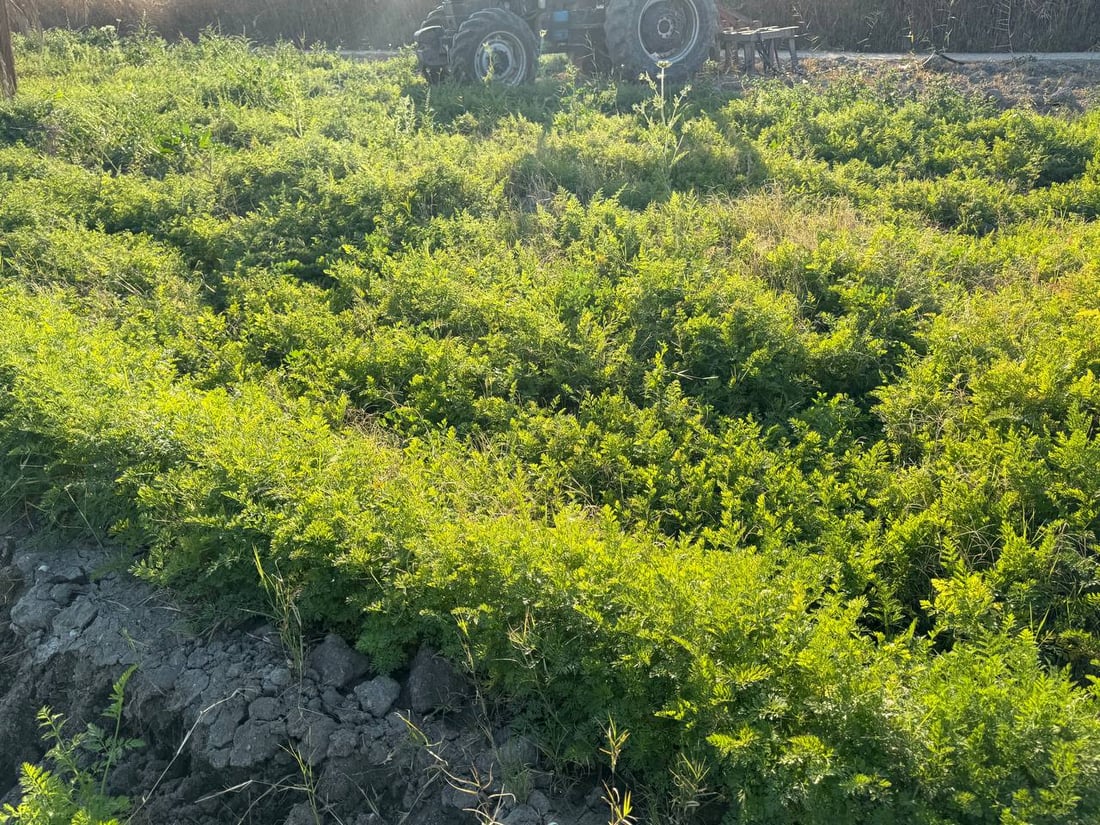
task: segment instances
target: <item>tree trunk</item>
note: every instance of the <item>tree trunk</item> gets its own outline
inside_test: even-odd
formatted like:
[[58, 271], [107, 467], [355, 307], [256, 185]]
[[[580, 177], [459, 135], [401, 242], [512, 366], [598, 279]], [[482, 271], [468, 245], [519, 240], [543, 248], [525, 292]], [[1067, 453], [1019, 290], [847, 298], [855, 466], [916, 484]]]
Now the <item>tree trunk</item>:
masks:
[[17, 85], [12, 42], [12, 36], [8, 4], [8, 0], [0, 0], [0, 97], [10, 97], [15, 94]]

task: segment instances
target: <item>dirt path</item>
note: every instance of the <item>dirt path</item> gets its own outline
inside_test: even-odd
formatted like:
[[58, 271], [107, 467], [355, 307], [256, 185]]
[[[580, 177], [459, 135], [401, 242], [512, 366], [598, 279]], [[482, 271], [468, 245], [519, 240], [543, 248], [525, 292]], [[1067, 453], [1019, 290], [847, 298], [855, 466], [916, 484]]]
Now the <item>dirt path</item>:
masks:
[[[983, 63], [1002, 64], [1029, 61], [1072, 63], [1085, 63], [1100, 62], [1100, 51], [1091, 52], [1009, 53], [962, 53], [946, 52], [939, 54], [946, 60], [961, 63]], [[800, 59], [854, 60], [900, 62], [925, 60], [936, 55], [913, 53], [871, 53], [828, 51], [799, 51]], [[400, 52], [396, 50], [340, 50], [339, 54], [343, 57], [354, 60], [384, 60], [399, 56]]]
[[835, 60], [854, 60], [900, 62], [913, 61], [922, 61], [939, 57], [949, 62], [965, 64], [1010, 64], [1031, 61], [1066, 63], [1087, 63], [1100, 62], [1100, 51], [1090, 52], [965, 53], [947, 52], [934, 54], [906, 53], [873, 53], [822, 51], [806, 51], [799, 53], [801, 58]]

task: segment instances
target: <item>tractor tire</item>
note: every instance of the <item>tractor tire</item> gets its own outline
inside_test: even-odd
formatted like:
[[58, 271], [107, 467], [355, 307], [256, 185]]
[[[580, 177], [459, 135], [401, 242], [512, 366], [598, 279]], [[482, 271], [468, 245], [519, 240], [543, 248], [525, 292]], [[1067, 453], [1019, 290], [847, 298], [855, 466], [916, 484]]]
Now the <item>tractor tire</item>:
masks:
[[682, 82], [699, 70], [710, 55], [718, 32], [718, 14], [715, 0], [609, 0], [605, 13], [605, 34], [611, 61], [629, 77], [644, 75], [656, 77], [663, 71], [666, 79], [673, 82]]
[[497, 7], [476, 11], [461, 23], [453, 40], [450, 53], [450, 71], [455, 78], [462, 81], [490, 82], [506, 86], [517, 86], [534, 81], [539, 55], [539, 42], [536, 35], [522, 18], [511, 12]]
[[[427, 50], [434, 54], [437, 50], [441, 50], [442, 42], [422, 42], [421, 33], [436, 27], [446, 30], [447, 16], [445, 8], [441, 5], [432, 10], [421, 24], [417, 32], [417, 48], [419, 68], [421, 73], [430, 84], [442, 82], [446, 78], [447, 68], [437, 62], [427, 63], [424, 58]], [[434, 34], [430, 37], [437, 38], [438, 34]]]

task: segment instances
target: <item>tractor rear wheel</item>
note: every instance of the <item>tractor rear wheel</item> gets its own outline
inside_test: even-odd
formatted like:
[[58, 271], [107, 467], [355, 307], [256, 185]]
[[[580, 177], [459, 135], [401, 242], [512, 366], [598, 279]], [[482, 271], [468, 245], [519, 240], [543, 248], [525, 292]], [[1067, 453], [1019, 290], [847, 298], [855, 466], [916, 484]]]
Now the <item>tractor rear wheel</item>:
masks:
[[431, 83], [441, 82], [446, 77], [447, 69], [442, 37], [447, 21], [446, 9], [441, 5], [432, 10], [423, 21], [415, 36], [419, 67], [424, 77]]
[[459, 80], [488, 82], [509, 86], [518, 86], [534, 80], [539, 54], [538, 39], [527, 23], [517, 15], [504, 9], [488, 8], [471, 14], [459, 27], [452, 44], [450, 54], [451, 73]]
[[648, 75], [657, 76], [662, 70], [667, 79], [676, 82], [685, 80], [700, 68], [709, 56], [718, 32], [718, 16], [715, 0], [609, 0], [605, 13], [605, 33], [610, 56], [614, 64], [621, 67], [628, 76]]

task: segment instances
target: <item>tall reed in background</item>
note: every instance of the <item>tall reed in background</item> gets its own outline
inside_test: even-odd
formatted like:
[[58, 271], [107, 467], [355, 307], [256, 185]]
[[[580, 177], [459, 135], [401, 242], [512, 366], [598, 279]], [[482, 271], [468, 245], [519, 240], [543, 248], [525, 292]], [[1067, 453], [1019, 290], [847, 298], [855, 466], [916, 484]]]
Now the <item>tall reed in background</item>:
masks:
[[80, 28], [113, 25], [126, 32], [144, 24], [170, 38], [183, 37], [194, 39], [205, 29], [214, 28], [225, 34], [243, 35], [257, 42], [291, 41], [304, 44], [319, 42], [352, 48], [384, 48], [409, 42], [419, 23], [435, 4], [437, 0], [238, 0], [231, 4], [210, 0], [31, 0], [15, 0], [17, 28], [63, 27]]
[[730, 7], [769, 23], [799, 22], [821, 46], [879, 51], [946, 49], [951, 50], [1045, 50], [1056, 51], [1100, 49], [1100, 4], [1092, 0], [737, 0]]

